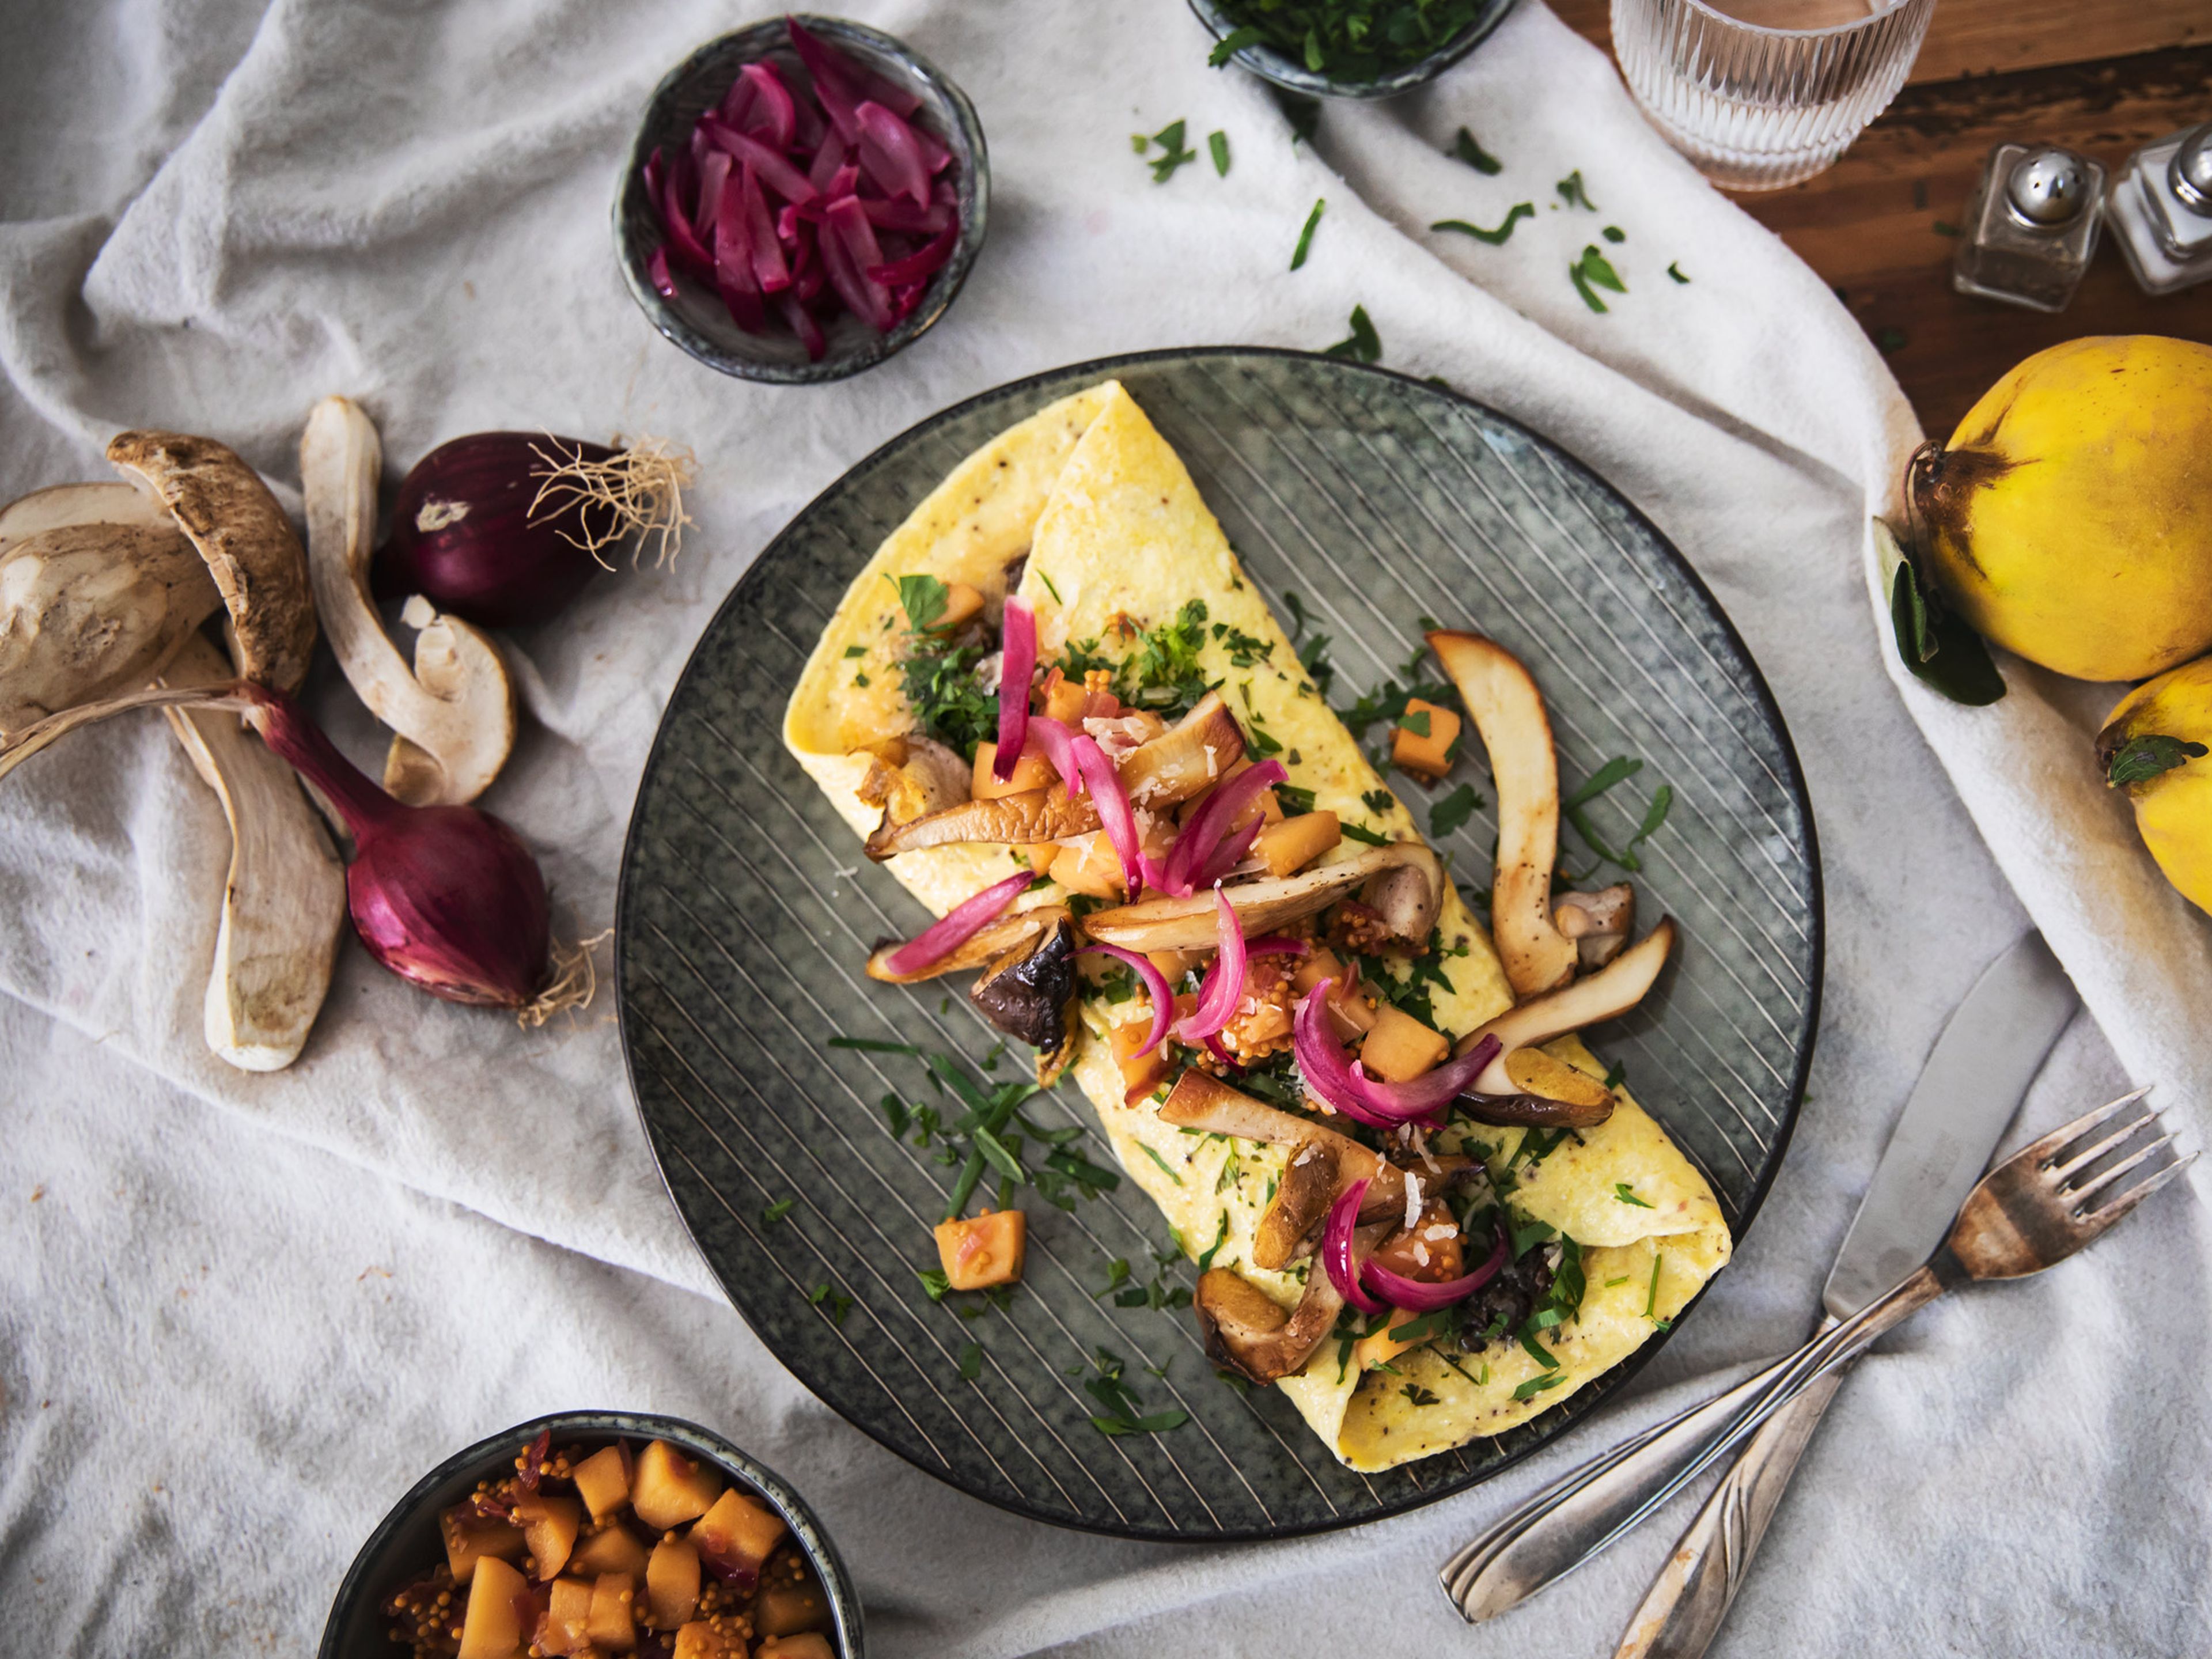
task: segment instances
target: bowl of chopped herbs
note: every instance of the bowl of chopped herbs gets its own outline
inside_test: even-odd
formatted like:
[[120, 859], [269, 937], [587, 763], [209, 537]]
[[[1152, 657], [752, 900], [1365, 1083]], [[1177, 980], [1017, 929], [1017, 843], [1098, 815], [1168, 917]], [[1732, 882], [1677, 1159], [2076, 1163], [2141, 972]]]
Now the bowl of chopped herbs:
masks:
[[1514, 0], [1189, 0], [1193, 10], [1216, 38], [1208, 62], [1217, 67], [1232, 62], [1288, 90], [1312, 95], [1376, 99], [1411, 92], [1461, 61], [1492, 32], [1510, 9]]

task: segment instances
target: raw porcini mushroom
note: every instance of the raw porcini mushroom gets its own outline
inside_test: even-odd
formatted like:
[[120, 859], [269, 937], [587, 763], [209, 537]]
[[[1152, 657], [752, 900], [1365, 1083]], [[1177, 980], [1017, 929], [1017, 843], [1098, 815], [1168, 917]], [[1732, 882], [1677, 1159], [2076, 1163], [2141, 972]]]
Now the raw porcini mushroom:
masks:
[[[166, 711], [181, 744], [223, 807], [234, 841], [203, 1012], [205, 1039], [211, 1051], [234, 1066], [257, 1073], [282, 1069], [299, 1054], [327, 993], [347, 906], [345, 872], [290, 768], [229, 714], [171, 708]], [[230, 665], [204, 637], [194, 635], [162, 677], [162, 684], [180, 687], [223, 685], [234, 678]]]
[[865, 844], [868, 857], [879, 862], [905, 852], [939, 846], [970, 843], [1030, 844], [1088, 833], [1101, 827], [1095, 802], [1088, 793], [1071, 801], [1063, 785], [1054, 784], [1046, 788], [1023, 791], [994, 798], [966, 800], [901, 823], [887, 817]]
[[[173, 526], [93, 522], [57, 525], [8, 541], [0, 554], [0, 732], [13, 732], [51, 714], [135, 688], [168, 662], [222, 600], [197, 550]], [[130, 486], [118, 485], [107, 487], [137, 497]]]
[[1492, 906], [1492, 931], [1502, 964], [1516, 994], [1523, 999], [1554, 991], [1573, 979], [1577, 947], [1553, 923], [1550, 889], [1557, 855], [1559, 803], [1556, 759], [1551, 727], [1540, 691], [1523, 665], [1496, 642], [1473, 634], [1445, 630], [1425, 635], [1479, 731], [1489, 758], [1498, 797], [1498, 838]]
[[1441, 906], [1442, 884], [1425, 867], [1413, 863], [1401, 863], [1372, 877], [1360, 893], [1360, 902], [1370, 911], [1384, 935], [1382, 942], [1386, 949], [1419, 951], [1425, 945], [1434, 930]]
[[878, 943], [866, 961], [866, 970], [870, 977], [886, 983], [913, 983], [935, 978], [947, 973], [982, 968], [1025, 947], [1042, 934], [1071, 917], [1066, 908], [1047, 902], [1016, 910], [982, 928], [947, 955], [917, 971], [901, 975], [890, 969], [887, 959], [905, 943], [893, 939]]
[[1201, 1274], [1193, 1302], [1208, 1358], [1263, 1387], [1300, 1370], [1334, 1328], [1344, 1303], [1327, 1273], [1310, 1273], [1303, 1297], [1295, 1311], [1287, 1313], [1273, 1299], [1232, 1270], [1216, 1267]]
[[1634, 889], [1629, 883], [1622, 883], [1593, 892], [1569, 892], [1557, 896], [1553, 904], [1553, 923], [1562, 935], [1576, 942], [1580, 964], [1584, 969], [1598, 969], [1610, 963], [1626, 945], [1633, 931], [1635, 908]]
[[854, 792], [864, 803], [883, 808], [888, 824], [899, 824], [966, 802], [969, 796], [972, 770], [951, 748], [926, 737], [909, 734], [888, 738], [866, 749], [870, 767]]
[[317, 635], [317, 616], [300, 543], [283, 510], [257, 473], [229, 448], [210, 439], [162, 431], [141, 430], [121, 433], [106, 447], [108, 460], [143, 483], [198, 550], [228, 612], [234, 655], [240, 675], [252, 682], [295, 694], [307, 676]]
[[[1461, 1039], [1455, 1051], [1463, 1054], [1486, 1035], [1498, 1038], [1501, 1053], [1480, 1073], [1468, 1091], [1469, 1096], [1492, 1097], [1492, 1104], [1526, 1094], [1508, 1067], [1514, 1054], [1626, 1012], [1638, 1004], [1654, 984], [1673, 947], [1676, 929], [1668, 917], [1605, 968], [1563, 989], [1516, 1006]], [[1523, 1076], [1536, 1076], [1523, 1060]], [[1531, 1119], [1486, 1120], [1525, 1122]]]
[[1314, 1249], [1340, 1187], [1340, 1162], [1332, 1141], [1317, 1137], [1310, 1137], [1290, 1153], [1275, 1194], [1256, 1225], [1252, 1252], [1254, 1266], [1279, 1272]]
[[127, 483], [58, 484], [35, 491], [0, 508], [0, 556], [4, 556], [15, 543], [58, 528], [100, 524], [176, 530], [169, 513], [148, 493]]
[[[1248, 937], [1258, 937], [1312, 915], [1386, 876], [1401, 919], [1414, 920], [1425, 910], [1431, 925], [1442, 896], [1443, 871], [1436, 854], [1418, 842], [1395, 842], [1289, 876], [1242, 882], [1223, 887]], [[1217, 911], [1211, 890], [1186, 898], [1161, 897], [1096, 912], [1085, 920], [1085, 929], [1094, 939], [1139, 951], [1211, 949], [1217, 940]], [[1415, 896], [1413, 882], [1427, 890], [1425, 901]]]
[[1352, 1181], [1367, 1177], [1371, 1183], [1360, 1207], [1363, 1219], [1401, 1213], [1406, 1206], [1403, 1172], [1354, 1139], [1265, 1103], [1235, 1089], [1198, 1066], [1187, 1067], [1157, 1112], [1163, 1121], [1172, 1125], [1292, 1148], [1292, 1158], [1307, 1144], [1321, 1146], [1330, 1158], [1334, 1180], [1329, 1202]]
[[995, 1029], [1051, 1056], [1067, 1048], [1073, 1028], [1071, 1014], [1077, 995], [1076, 943], [1071, 915], [1060, 908], [1053, 925], [1030, 946], [1010, 951], [992, 965], [970, 989], [969, 999]]
[[474, 627], [410, 600], [410, 623], [420, 628], [413, 672], [385, 632], [368, 590], [381, 449], [374, 427], [356, 404], [331, 396], [311, 410], [301, 443], [301, 466], [314, 601], [340, 666], [372, 714], [396, 732], [383, 781], [391, 793], [413, 805], [465, 804], [489, 786], [512, 750], [516, 728], [514, 693], [503, 663], [489, 641]]

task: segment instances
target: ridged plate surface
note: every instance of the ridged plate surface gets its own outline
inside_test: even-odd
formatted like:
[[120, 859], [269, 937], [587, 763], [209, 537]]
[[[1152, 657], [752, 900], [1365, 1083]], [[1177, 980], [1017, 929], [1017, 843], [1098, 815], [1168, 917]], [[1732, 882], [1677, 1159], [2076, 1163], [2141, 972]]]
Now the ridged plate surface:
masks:
[[[1640, 905], [1681, 922], [1686, 943], [1651, 1000], [1593, 1039], [1711, 1180], [1739, 1241], [1782, 1158], [1810, 1056], [1820, 988], [1821, 919], [1814, 836], [1798, 768], [1773, 702], [1736, 634], [1679, 554], [1609, 487], [1554, 447], [1482, 406], [1390, 373], [1298, 354], [1227, 348], [1158, 353], [1068, 368], [990, 392], [921, 423], [856, 466], [796, 518], [747, 573], [706, 630], [671, 700], [640, 789], [622, 874], [617, 972], [623, 1041], [640, 1109], [677, 1206], [732, 1300], [773, 1352], [829, 1404], [919, 1467], [983, 1499], [1042, 1520], [1131, 1536], [1198, 1540], [1279, 1536], [1368, 1521], [1465, 1488], [1575, 1425], [1626, 1380], [1633, 1359], [1522, 1428], [1378, 1477], [1344, 1470], [1272, 1390], [1241, 1394], [1215, 1379], [1188, 1312], [1121, 1309], [1097, 1296], [1116, 1257], [1148, 1279], [1166, 1227], [1132, 1182], [1067, 1215], [1031, 1198], [1028, 1272], [1009, 1308], [969, 1321], [927, 1299], [920, 1279], [955, 1170], [888, 1132], [880, 1098], [930, 1099], [914, 1060], [824, 1047], [832, 1035], [921, 1043], [982, 1060], [994, 1039], [955, 988], [876, 985], [860, 969], [875, 939], [918, 932], [927, 915], [862, 849], [779, 742], [785, 698], [852, 574], [890, 530], [968, 452], [1052, 400], [1111, 374], [1121, 380], [1183, 458], [1246, 565], [1288, 622], [1287, 590], [1330, 637], [1340, 706], [1382, 681], [1417, 646], [1425, 617], [1491, 633], [1525, 658], [1547, 692], [1569, 786], [1622, 754], [1646, 765], [1592, 811], [1618, 847], [1659, 782], [1674, 789], [1672, 816], [1643, 850]], [[1099, 1346], [1121, 1357], [1146, 1412], [1181, 1407], [1192, 1420], [1164, 1435], [1105, 1437], [1082, 1385]], [[1072, 1083], [1031, 1103], [1036, 1121], [1090, 1125], [1083, 1151], [1112, 1164], [1087, 1105]], [[1495, 819], [1486, 811], [1443, 842], [1462, 877], [1486, 880]], [[1419, 820], [1432, 796], [1393, 775]], [[981, 1348], [980, 1376], [959, 1375], [969, 1342]], [[1569, 832], [1566, 864], [1592, 862]]]

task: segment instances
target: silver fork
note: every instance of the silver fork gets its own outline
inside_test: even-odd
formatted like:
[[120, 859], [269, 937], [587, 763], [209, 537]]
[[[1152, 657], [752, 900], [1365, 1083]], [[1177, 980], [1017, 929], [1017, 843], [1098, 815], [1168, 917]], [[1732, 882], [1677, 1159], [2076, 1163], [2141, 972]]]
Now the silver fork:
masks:
[[2078, 1144], [2148, 1091], [2138, 1089], [2043, 1137], [1991, 1170], [1967, 1196], [1944, 1243], [1925, 1266], [1863, 1310], [1712, 1401], [1684, 1412], [1571, 1471], [1498, 1522], [1452, 1558], [1439, 1573], [1444, 1591], [1470, 1623], [1486, 1620], [1519, 1602], [1608, 1546], [1808, 1386], [1847, 1361], [1914, 1311], [1964, 1282], [2027, 1277], [2076, 1253], [2195, 1160], [2196, 1154], [2169, 1159], [2093, 1210], [2088, 1201], [2172, 1145], [2172, 1134], [2162, 1133], [2091, 1176], [2088, 1169], [2159, 1121], [2156, 1109], [2132, 1119], [2086, 1147]]

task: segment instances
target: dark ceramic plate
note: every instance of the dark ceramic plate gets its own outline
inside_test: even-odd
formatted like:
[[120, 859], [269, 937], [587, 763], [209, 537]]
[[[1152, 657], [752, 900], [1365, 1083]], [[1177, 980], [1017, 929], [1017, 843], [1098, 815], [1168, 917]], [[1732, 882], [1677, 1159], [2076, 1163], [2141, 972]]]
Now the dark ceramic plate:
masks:
[[[1345, 1470], [1273, 1390], [1239, 1394], [1214, 1378], [1188, 1312], [1120, 1308], [1097, 1296], [1116, 1257], [1147, 1278], [1166, 1227], [1132, 1182], [1068, 1215], [1035, 1201], [1026, 1277], [1007, 1309], [969, 1322], [927, 1299], [920, 1279], [955, 1171], [888, 1132], [880, 1098], [928, 1099], [914, 1060], [824, 1047], [834, 1034], [987, 1054], [994, 1039], [955, 988], [879, 986], [860, 971], [870, 944], [921, 929], [924, 910], [878, 868], [779, 742], [786, 696], [855, 569], [967, 453], [1054, 398], [1115, 375], [1175, 446], [1280, 617], [1288, 589], [1331, 640], [1339, 705], [1380, 683], [1418, 646], [1424, 616], [1489, 632], [1527, 659], [1547, 693], [1569, 784], [1622, 755], [1643, 757], [1644, 771], [1594, 805], [1599, 830], [1618, 847], [1662, 781], [1674, 790], [1673, 814], [1643, 851], [1642, 905], [1681, 922], [1686, 943], [1651, 1000], [1595, 1037], [1711, 1182], [1740, 1238], [1782, 1160], [1811, 1053], [1821, 969], [1821, 910], [1814, 830], [1798, 767], [1778, 710], [1741, 641], [1694, 573], [1646, 520], [1572, 458], [1483, 406], [1390, 373], [1302, 354], [1224, 348], [1147, 354], [1064, 368], [986, 393], [918, 425], [850, 471], [770, 544], [710, 623], [673, 694], [641, 785], [622, 875], [617, 972], [623, 1042], [642, 1116], [677, 1206], [732, 1300], [778, 1358], [850, 1420], [927, 1471], [984, 1500], [1042, 1520], [1139, 1538], [1267, 1538], [1359, 1523], [1462, 1490], [1569, 1430], [1624, 1383], [1633, 1359], [1523, 1427], [1376, 1477]], [[1121, 1357], [1146, 1412], [1182, 1407], [1192, 1420], [1167, 1434], [1104, 1437], [1082, 1383], [1099, 1346]], [[1072, 1083], [1033, 1103], [1037, 1121], [1085, 1123], [1089, 1156], [1111, 1164], [1089, 1107]], [[1483, 812], [1442, 842], [1462, 872], [1486, 869], [1495, 823]], [[1425, 823], [1426, 793], [1393, 777]], [[981, 1374], [960, 1375], [971, 1341]], [[1568, 864], [1591, 862], [1570, 835]]]

